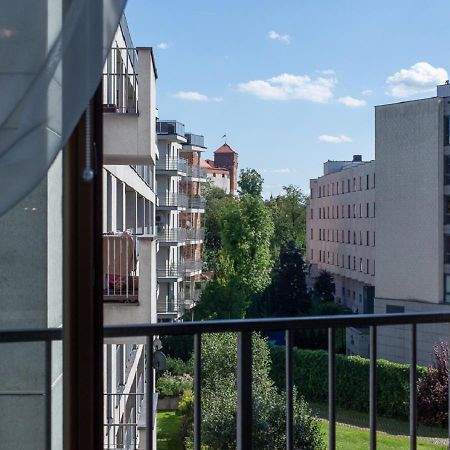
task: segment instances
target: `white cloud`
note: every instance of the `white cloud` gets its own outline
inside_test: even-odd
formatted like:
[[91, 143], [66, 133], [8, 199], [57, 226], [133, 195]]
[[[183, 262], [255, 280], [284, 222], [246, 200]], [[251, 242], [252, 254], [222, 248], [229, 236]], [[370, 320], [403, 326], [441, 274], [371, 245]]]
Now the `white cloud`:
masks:
[[265, 80], [254, 80], [239, 84], [239, 90], [244, 93], [248, 93], [260, 98], [267, 100], [305, 100], [317, 103], [324, 103], [333, 99], [333, 89], [337, 83], [337, 79], [320, 77], [312, 80], [308, 75], [294, 75], [285, 73]]
[[443, 84], [448, 78], [448, 72], [443, 68], [435, 67], [426, 62], [419, 62], [406, 69], [402, 69], [387, 78], [386, 81], [388, 88], [387, 94], [394, 97], [402, 98], [417, 94], [425, 93], [434, 91], [436, 85]]
[[218, 97], [208, 97], [207, 95], [194, 91], [180, 91], [173, 95], [175, 97], [182, 100], [192, 101], [199, 102], [219, 102], [223, 100], [222, 98]]
[[268, 34], [268, 38], [274, 40], [278, 40], [284, 42], [285, 44], [289, 44], [290, 42], [290, 37], [288, 34], [282, 35], [274, 31], [270, 31]]
[[365, 100], [359, 99], [349, 96], [343, 96], [345, 97], [340, 97], [337, 101], [342, 104], [349, 107], [354, 108], [365, 106], [367, 103]]
[[164, 50], [169, 48], [169, 43], [165, 42], [162, 42], [157, 45], [158, 50], [159, 49], [160, 49]]
[[352, 138], [349, 137], [345, 135], [340, 135], [336, 136], [332, 135], [324, 135], [326, 134], [318, 136], [319, 141], [334, 144], [338, 144], [352, 142]]
[[367, 90], [364, 90], [360, 93], [365, 96], [369, 96], [373, 94], [373, 91], [369, 89], [365, 89]]

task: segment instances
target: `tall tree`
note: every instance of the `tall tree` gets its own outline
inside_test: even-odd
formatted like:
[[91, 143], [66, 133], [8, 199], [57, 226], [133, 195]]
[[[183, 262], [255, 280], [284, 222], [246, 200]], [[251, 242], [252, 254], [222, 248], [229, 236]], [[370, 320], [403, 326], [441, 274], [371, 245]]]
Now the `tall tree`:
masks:
[[305, 265], [303, 260], [302, 253], [294, 241], [290, 241], [287, 245], [283, 245], [280, 252], [279, 261], [274, 270], [273, 277], [272, 294], [270, 300], [269, 311], [271, 315], [286, 317], [295, 316], [306, 313], [310, 306], [310, 298], [306, 288], [305, 271]]
[[250, 194], [248, 195], [260, 197], [262, 193], [262, 188], [264, 180], [260, 174], [254, 169], [247, 168], [240, 171], [240, 177], [238, 181], [239, 193], [241, 195]]
[[267, 201], [267, 204], [272, 213], [275, 229], [274, 238], [272, 244], [272, 251], [276, 256], [283, 245], [286, 245], [293, 240], [301, 249], [305, 249], [306, 231], [306, 204], [308, 197], [297, 187], [293, 185], [283, 186], [283, 193]]
[[315, 281], [313, 289], [314, 295], [315, 298], [325, 302], [334, 302], [335, 288], [334, 278], [329, 272], [325, 271], [321, 271]]

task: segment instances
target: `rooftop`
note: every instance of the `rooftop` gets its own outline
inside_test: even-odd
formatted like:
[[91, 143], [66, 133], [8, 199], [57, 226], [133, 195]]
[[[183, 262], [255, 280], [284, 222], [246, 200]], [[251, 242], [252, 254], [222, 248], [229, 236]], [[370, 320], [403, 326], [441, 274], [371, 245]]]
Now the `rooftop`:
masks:
[[220, 153], [218, 154], [227, 153], [233, 153], [238, 154], [226, 143], [225, 143], [214, 152], [215, 154]]

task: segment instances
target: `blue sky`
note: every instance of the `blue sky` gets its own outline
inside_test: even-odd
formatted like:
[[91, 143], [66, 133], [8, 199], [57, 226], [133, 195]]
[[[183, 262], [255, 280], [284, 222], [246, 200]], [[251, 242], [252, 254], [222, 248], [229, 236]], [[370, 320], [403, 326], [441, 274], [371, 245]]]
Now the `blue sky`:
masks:
[[362, 154], [365, 160], [374, 158], [374, 105], [436, 95], [434, 86], [448, 79], [447, 71], [450, 67], [450, 2], [443, 0], [379, 0], [375, 2], [356, 0], [175, 0], [171, 1], [129, 0], [126, 11], [130, 30], [136, 46], [154, 46], [158, 71], [157, 100], [160, 119], [176, 119], [185, 124], [188, 131], [205, 135], [209, 156], [222, 143], [221, 136], [226, 133], [228, 142], [239, 154], [240, 168], [250, 167], [259, 170], [265, 179], [265, 195], [280, 192], [283, 185], [293, 184], [308, 190], [309, 178], [320, 176], [323, 162], [329, 159], [349, 159], [354, 154]]

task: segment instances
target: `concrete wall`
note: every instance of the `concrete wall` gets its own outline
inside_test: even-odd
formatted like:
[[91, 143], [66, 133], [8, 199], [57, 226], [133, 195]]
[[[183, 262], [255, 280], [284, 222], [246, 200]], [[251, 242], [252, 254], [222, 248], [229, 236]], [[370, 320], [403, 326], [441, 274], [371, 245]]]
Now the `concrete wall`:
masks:
[[376, 154], [377, 186], [376, 190], [377, 216], [376, 222], [377, 242], [376, 252], [377, 270], [376, 298], [426, 302], [436, 304], [443, 301], [443, 143], [443, 99], [438, 98], [420, 100], [376, 107]]

